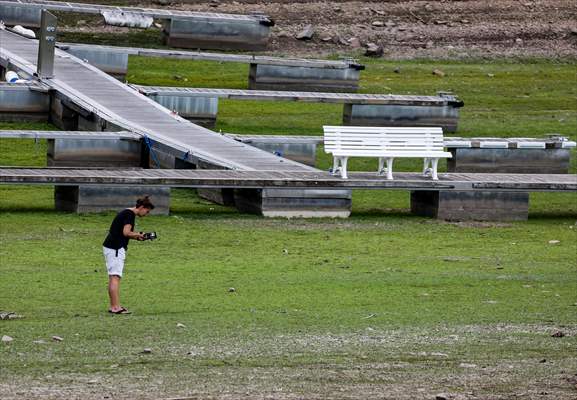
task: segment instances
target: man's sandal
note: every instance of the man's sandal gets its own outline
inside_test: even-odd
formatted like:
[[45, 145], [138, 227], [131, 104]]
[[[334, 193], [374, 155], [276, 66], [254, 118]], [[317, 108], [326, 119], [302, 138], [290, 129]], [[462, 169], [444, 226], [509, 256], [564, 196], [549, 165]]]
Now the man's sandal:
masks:
[[122, 308], [116, 311], [109, 310], [108, 312], [112, 314], [131, 314], [131, 311], [127, 310], [126, 308], [122, 307]]

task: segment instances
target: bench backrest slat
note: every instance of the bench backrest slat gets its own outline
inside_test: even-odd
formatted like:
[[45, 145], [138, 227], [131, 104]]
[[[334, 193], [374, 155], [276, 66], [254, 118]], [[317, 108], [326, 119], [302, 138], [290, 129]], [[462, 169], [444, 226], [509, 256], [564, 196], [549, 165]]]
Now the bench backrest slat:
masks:
[[368, 127], [346, 126], [324, 126], [324, 146], [326, 152], [340, 151], [363, 152], [379, 151], [384, 152], [420, 152], [443, 151], [444, 147], [442, 127]]

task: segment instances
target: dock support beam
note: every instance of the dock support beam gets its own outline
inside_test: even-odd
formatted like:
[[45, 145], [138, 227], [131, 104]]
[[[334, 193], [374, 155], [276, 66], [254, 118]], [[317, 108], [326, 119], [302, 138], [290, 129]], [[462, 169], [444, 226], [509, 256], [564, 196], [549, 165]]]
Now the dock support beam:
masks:
[[150, 98], [166, 108], [176, 113], [180, 116], [194, 123], [207, 128], [214, 128], [216, 123], [218, 111], [218, 97], [189, 97], [168, 95], [168, 96], [154, 94], [156, 95], [149, 96]]
[[349, 216], [351, 211], [351, 190], [288, 189], [235, 189], [234, 194], [235, 205], [239, 211], [261, 215], [265, 217], [306, 218], [345, 218]]
[[219, 18], [190, 20], [173, 18], [164, 21], [164, 31], [166, 44], [171, 47], [195, 49], [238, 50], [261, 51], [266, 50], [270, 31], [270, 24], [260, 21], [255, 18], [253, 21], [243, 20], [217, 19]]
[[125, 79], [128, 68], [128, 54], [118, 51], [112, 51], [94, 46], [87, 47], [85, 46], [71, 46], [63, 49], [70, 54], [83, 60], [114, 77], [122, 81]]
[[452, 154], [452, 158], [447, 159], [447, 168], [448, 172], [479, 173], [522, 173], [555, 174], [565, 174], [569, 173], [570, 158], [571, 148], [559, 148], [554, 146], [557, 145], [561, 146], [563, 142], [558, 143], [552, 143], [546, 148], [540, 149], [500, 148], [450, 148], [449, 150]]
[[14, 6], [4, 4], [0, 8], [0, 20], [4, 21], [5, 24], [10, 26], [19, 25], [36, 28], [40, 27], [41, 23], [41, 8]]
[[465, 191], [461, 192], [445, 191], [411, 191], [411, 212], [417, 215], [452, 221], [523, 221], [528, 219], [529, 194], [525, 192], [481, 192]]
[[309, 92], [356, 92], [358, 89], [360, 73], [360, 69], [353, 66], [349, 68], [330, 68], [308, 67], [275, 65], [255, 64], [250, 64], [248, 88], [252, 90], [304, 91]]
[[[139, 168], [144, 166], [142, 144], [135, 141], [117, 139], [95, 140], [52, 139], [48, 141], [47, 165], [54, 167], [88, 167], [111, 168]], [[165, 215], [169, 214], [170, 196], [170, 187], [125, 187], [100, 185], [96, 186], [81, 186], [55, 186], [55, 208], [60, 211], [87, 213], [118, 210], [134, 206], [136, 199], [144, 195], [150, 195], [155, 207], [153, 214]], [[129, 170], [125, 173], [130, 174]]]
[[377, 105], [345, 104], [343, 112], [343, 125], [354, 126], [386, 126], [409, 127], [420, 126], [431, 127], [442, 127], [445, 132], [456, 132], [458, 124], [459, 114], [459, 109], [449, 105], [441, 106], [401, 105]]
[[[45, 122], [49, 120], [50, 96], [46, 92], [31, 90], [29, 86], [17, 84], [9, 84], [4, 82], [0, 82], [0, 121], [13, 122], [25, 122], [32, 121]], [[0, 80], [3, 80], [2, 73], [2, 67], [0, 67]]]

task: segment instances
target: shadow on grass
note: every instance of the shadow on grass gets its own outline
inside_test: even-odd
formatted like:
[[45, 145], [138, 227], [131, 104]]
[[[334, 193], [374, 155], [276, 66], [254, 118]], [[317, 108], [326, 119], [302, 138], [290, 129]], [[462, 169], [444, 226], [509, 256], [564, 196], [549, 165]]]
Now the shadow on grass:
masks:
[[557, 219], [562, 220], [573, 219], [577, 219], [577, 212], [571, 210], [563, 211], [557, 210], [552, 211], [538, 211], [529, 213], [529, 221], [543, 220], [550, 221]]

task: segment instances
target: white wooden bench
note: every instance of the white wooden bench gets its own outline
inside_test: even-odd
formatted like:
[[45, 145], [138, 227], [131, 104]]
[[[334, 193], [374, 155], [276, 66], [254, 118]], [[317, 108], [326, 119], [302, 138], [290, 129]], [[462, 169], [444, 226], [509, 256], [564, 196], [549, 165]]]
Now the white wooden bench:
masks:
[[[342, 178], [347, 179], [347, 162], [349, 157], [375, 157], [379, 159], [378, 174], [383, 174], [386, 170], [386, 176], [389, 181], [393, 179], [392, 170], [394, 158], [424, 158], [423, 175], [431, 174], [433, 180], [438, 180], [437, 171], [438, 159], [443, 158], [450, 158], [452, 153], [444, 151], [443, 144], [443, 133], [441, 127], [369, 127], [347, 126], [324, 126], [324, 148], [326, 153], [332, 153], [334, 161], [332, 171], [333, 175], [340, 172]], [[387, 167], [383, 168], [386, 160]]]

